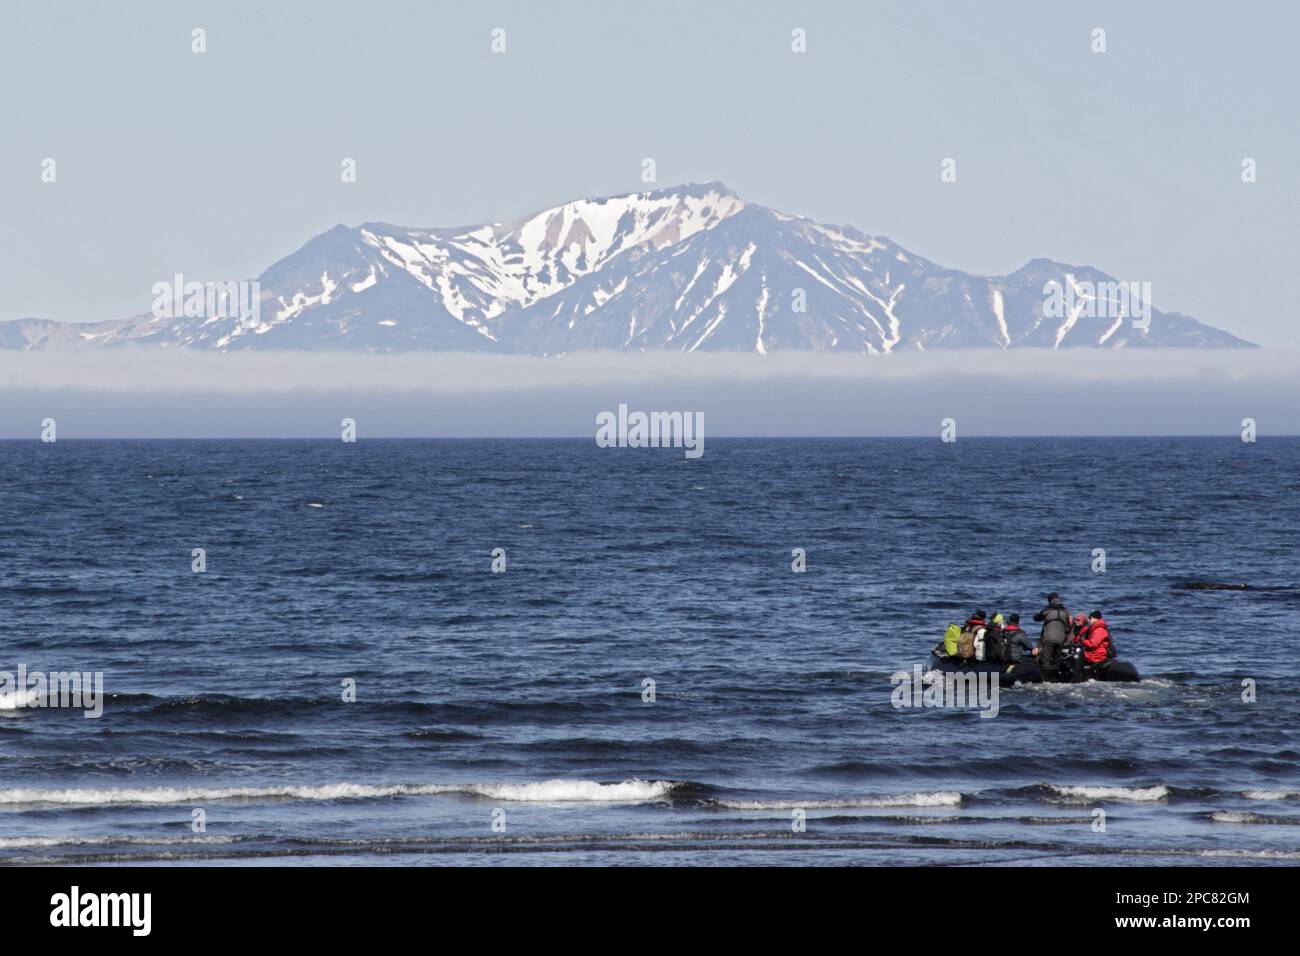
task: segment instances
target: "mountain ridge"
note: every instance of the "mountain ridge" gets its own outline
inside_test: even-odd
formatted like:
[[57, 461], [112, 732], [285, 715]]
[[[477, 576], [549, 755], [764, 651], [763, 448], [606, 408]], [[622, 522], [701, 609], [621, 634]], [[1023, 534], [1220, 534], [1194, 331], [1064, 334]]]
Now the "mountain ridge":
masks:
[[[935, 348], [1254, 348], [1253, 344], [1180, 313], [1155, 310], [1146, 295], [1091, 266], [1072, 266], [1037, 256], [1004, 276], [983, 276], [943, 267], [882, 236], [872, 236], [851, 225], [828, 225], [749, 202], [714, 180], [644, 192], [572, 200], [509, 220], [452, 227], [409, 227], [377, 221], [330, 227], [260, 273], [257, 315], [245, 316], [174, 311], [89, 323], [26, 318], [0, 322], [0, 348], [25, 350], [109, 347], [134, 343], [180, 348], [494, 351], [549, 356], [584, 349], [768, 352], [772, 350], [848, 351], [874, 354]], [[1054, 315], [1052, 287], [1061, 292]]]

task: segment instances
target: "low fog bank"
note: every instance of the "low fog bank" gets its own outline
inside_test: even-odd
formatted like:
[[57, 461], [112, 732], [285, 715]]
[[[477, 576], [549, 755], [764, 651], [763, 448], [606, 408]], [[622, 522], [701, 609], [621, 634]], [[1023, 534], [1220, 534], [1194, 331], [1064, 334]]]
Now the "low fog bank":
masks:
[[976, 370], [988, 375], [1053, 381], [1160, 382], [1181, 379], [1238, 379], [1264, 377], [1293, 377], [1300, 368], [1300, 352], [1249, 350], [1142, 350], [1105, 352], [1092, 350], [953, 350], [883, 356], [788, 352], [760, 355], [751, 353], [583, 352], [549, 358], [437, 352], [388, 353], [267, 351], [222, 353], [160, 349], [126, 349], [67, 352], [0, 352], [0, 390], [58, 390], [70, 388], [109, 392], [209, 392], [234, 394], [298, 391], [408, 391], [442, 393], [517, 391], [565, 386], [596, 386], [646, 383], [719, 384], [790, 379], [824, 382], [836, 380], [894, 381], [967, 375]]
[[0, 437], [37, 438], [43, 418], [55, 418], [59, 437], [337, 437], [342, 417], [356, 418], [360, 437], [591, 437], [597, 413], [625, 403], [634, 410], [704, 412], [708, 436], [938, 436], [941, 419], [955, 418], [959, 435], [1239, 435], [1243, 418], [1255, 418], [1261, 437], [1300, 433], [1300, 352], [1230, 351], [953, 351], [880, 357], [790, 353], [772, 355], [579, 353], [555, 358], [505, 357], [439, 353], [371, 354], [275, 352], [220, 354], [157, 350], [68, 353], [0, 353]]

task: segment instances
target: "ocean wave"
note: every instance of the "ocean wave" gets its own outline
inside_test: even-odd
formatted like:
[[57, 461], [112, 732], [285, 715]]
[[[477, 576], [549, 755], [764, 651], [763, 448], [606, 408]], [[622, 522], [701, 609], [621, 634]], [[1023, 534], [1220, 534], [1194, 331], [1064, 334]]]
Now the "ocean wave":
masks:
[[1163, 783], [1154, 786], [1134, 788], [1111, 786], [1067, 786], [1049, 785], [1049, 789], [1058, 794], [1058, 802], [1075, 803], [1084, 803], [1099, 800], [1116, 800], [1138, 802], [1151, 802], [1167, 800], [1170, 791]]
[[827, 809], [917, 807], [935, 807], [959, 805], [962, 801], [962, 794], [955, 791], [939, 791], [935, 792], [921, 792], [893, 795], [865, 796], [839, 799], [791, 800], [729, 800], [721, 799], [710, 801], [713, 805], [734, 810], [787, 810], [802, 809], [806, 810]]
[[[1081, 856], [1098, 855], [1137, 859], [1207, 857], [1267, 861], [1300, 860], [1300, 851], [1287, 849], [1197, 849], [1174, 846], [1135, 846], [1093, 847], [1063, 842], [1001, 838], [964, 840], [933, 834], [873, 834], [795, 833], [782, 829], [758, 832], [694, 830], [434, 836], [426, 835], [377, 835], [354, 837], [245, 835], [232, 837], [180, 837], [176, 838], [39, 836], [10, 839], [0, 847], [18, 850], [51, 850], [51, 855], [30, 858], [0, 853], [0, 865], [53, 865], [140, 862], [200, 864], [259, 859], [333, 858], [339, 860], [408, 855], [457, 855], [553, 853], [642, 854], [660, 851], [709, 855], [721, 850], [782, 854], [790, 851], [873, 852], [885, 854], [884, 860], [898, 862], [899, 852], [928, 856], [940, 851], [948, 861], [987, 862], [990, 851], [1032, 851], [1054, 862], [1068, 862]], [[700, 856], [698, 862], [707, 863], [716, 858]]]
[[[338, 703], [337, 697], [277, 697], [211, 696], [194, 695], [182, 697], [159, 698], [142, 695], [132, 699], [147, 705], [140, 711], [145, 715], [161, 719], [206, 718], [217, 720], [228, 720], [231, 716], [246, 717], [297, 717], [312, 711], [334, 712]], [[367, 708], [380, 713], [398, 715], [425, 716], [436, 713], [442, 705], [406, 698], [397, 698], [371, 702]]]
[[417, 740], [431, 740], [449, 743], [479, 741], [484, 739], [483, 735], [467, 731], [437, 728], [421, 728], [405, 732], [403, 736], [408, 739]]
[[617, 783], [557, 779], [539, 782], [508, 784], [397, 784], [379, 785], [344, 783], [323, 785], [205, 788], [159, 787], [155, 788], [55, 789], [13, 788], [0, 790], [0, 805], [93, 806], [135, 804], [166, 804], [173, 805], [235, 800], [289, 800], [318, 801], [415, 796], [466, 795], [511, 802], [629, 802], [649, 802], [667, 799], [678, 783], [670, 781], [627, 780]]
[[467, 786], [463, 792], [500, 800], [516, 802], [648, 802], [666, 799], [678, 784], [670, 781], [648, 781], [632, 779], [616, 783], [600, 783], [592, 781], [556, 779], [538, 783], [482, 785]]
[[1211, 820], [1216, 823], [1237, 824], [1259, 824], [1300, 826], [1300, 817], [1271, 815], [1261, 814], [1245, 811], [1215, 811], [1209, 815]]
[[32, 708], [34, 704], [38, 703], [41, 697], [41, 693], [33, 688], [22, 692], [14, 691], [0, 693], [0, 711], [21, 711]]
[[439, 570], [426, 570], [424, 571], [405, 572], [377, 571], [369, 576], [370, 580], [382, 583], [424, 583], [447, 580], [452, 577], [450, 573]]
[[1291, 799], [1300, 797], [1300, 791], [1292, 790], [1251, 790], [1246, 791], [1242, 794], [1246, 799], [1262, 801], [1278, 801]]
[[92, 847], [126, 845], [151, 846], [174, 845], [221, 845], [234, 843], [241, 838], [217, 836], [142, 837], [122, 836], [66, 836], [40, 836], [0, 837], [0, 849], [20, 849], [70, 847]]
[[1183, 686], [1165, 677], [1144, 677], [1138, 683], [1089, 680], [1076, 683], [1044, 683], [1016, 685], [1016, 690], [1046, 696], [1050, 698], [1067, 698], [1073, 700], [1093, 700], [1097, 698], [1144, 701], [1157, 697], [1158, 693]]

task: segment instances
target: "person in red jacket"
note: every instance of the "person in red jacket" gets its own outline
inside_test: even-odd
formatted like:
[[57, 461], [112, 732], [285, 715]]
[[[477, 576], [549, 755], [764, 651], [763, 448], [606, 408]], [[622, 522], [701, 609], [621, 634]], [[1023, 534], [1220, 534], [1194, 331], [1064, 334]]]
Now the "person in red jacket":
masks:
[[1090, 621], [1080, 636], [1083, 644], [1085, 663], [1091, 665], [1096, 665], [1104, 662], [1114, 656], [1109, 629], [1100, 611], [1095, 609], [1090, 616]]

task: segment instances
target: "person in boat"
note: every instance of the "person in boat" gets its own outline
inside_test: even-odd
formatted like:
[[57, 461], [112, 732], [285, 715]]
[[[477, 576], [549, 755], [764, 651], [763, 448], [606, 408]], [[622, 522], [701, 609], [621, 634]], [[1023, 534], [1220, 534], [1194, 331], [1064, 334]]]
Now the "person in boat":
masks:
[[[934, 654], [955, 662], [960, 662], [974, 657], [974, 639], [986, 625], [986, 612], [978, 608], [965, 623], [958, 628], [956, 625], [950, 625], [944, 639], [934, 649]], [[968, 654], [962, 654], [962, 638], [965, 638]]]
[[1019, 613], [1013, 613], [1009, 617], [1006, 625], [1003, 630], [1003, 638], [1007, 662], [1014, 664], [1020, 663], [1026, 655], [1036, 656], [1038, 652], [1029, 636], [1020, 626], [1020, 617]]
[[1072, 633], [1070, 614], [1057, 593], [1053, 592], [1047, 595], [1048, 605], [1034, 615], [1034, 621], [1043, 623], [1038, 645], [1038, 664], [1048, 676], [1054, 676], [1059, 666], [1060, 653]]
[[1075, 643], [1081, 643], [1083, 632], [1087, 629], [1088, 623], [1088, 618], [1083, 612], [1079, 612], [1074, 616], [1072, 624], [1072, 641]]
[[986, 612], [982, 609], [977, 609], [962, 627], [959, 640], [957, 658], [963, 661], [974, 661], [975, 655], [976, 639], [981, 637], [987, 625], [987, 619]]
[[982, 644], [983, 653], [981, 659], [985, 661], [1001, 661], [1001, 646], [1004, 627], [1004, 616], [999, 612], [995, 612], [990, 619], [983, 637]]
[[1100, 610], [1094, 610], [1091, 614], [1081, 638], [1085, 668], [1095, 668], [1116, 656], [1107, 623], [1104, 619]]

